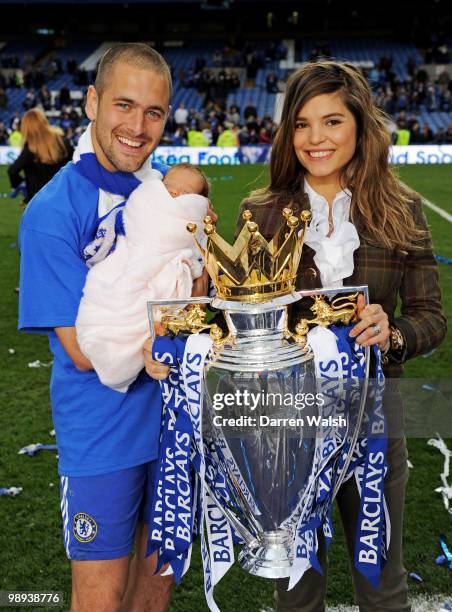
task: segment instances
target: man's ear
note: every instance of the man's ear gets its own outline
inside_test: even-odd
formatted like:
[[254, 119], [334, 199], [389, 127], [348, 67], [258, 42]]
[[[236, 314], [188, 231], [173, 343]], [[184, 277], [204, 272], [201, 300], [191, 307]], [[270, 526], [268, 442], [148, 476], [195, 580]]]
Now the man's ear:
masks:
[[88, 88], [85, 107], [85, 111], [88, 118], [92, 121], [96, 120], [98, 104], [98, 94], [94, 86], [90, 85]]

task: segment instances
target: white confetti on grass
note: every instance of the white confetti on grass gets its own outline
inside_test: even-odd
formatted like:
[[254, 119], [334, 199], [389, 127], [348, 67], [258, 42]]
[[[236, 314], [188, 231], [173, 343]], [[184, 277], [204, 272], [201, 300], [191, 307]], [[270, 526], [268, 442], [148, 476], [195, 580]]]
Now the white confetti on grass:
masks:
[[427, 444], [436, 448], [444, 455], [444, 459], [443, 472], [439, 475], [443, 486], [437, 488], [434, 490], [442, 495], [445, 508], [452, 515], [451, 499], [452, 501], [452, 486], [448, 481], [450, 470], [450, 458], [452, 455], [452, 451], [448, 449], [447, 445], [437, 432], [437, 439], [433, 438], [428, 440]]
[[0, 490], [0, 495], [4, 495], [12, 497], [14, 497], [18, 495], [23, 491], [23, 487], [1, 487]]
[[19, 456], [20, 455], [34, 456], [38, 451], [45, 450], [56, 450], [57, 446], [53, 444], [49, 445], [38, 442], [39, 443], [33, 443], [21, 448], [18, 452]]
[[[428, 596], [418, 596], [409, 598], [412, 608], [412, 612], [448, 612], [446, 605], [452, 606], [452, 600], [450, 596], [439, 594], [440, 595]], [[358, 606], [342, 605], [337, 606], [326, 606], [326, 612], [359, 612]], [[259, 612], [276, 612], [274, 608], [266, 606], [261, 608]]]
[[[421, 597], [411, 598], [410, 601], [412, 608], [412, 612], [440, 612], [448, 609], [443, 607], [446, 601], [448, 601], [450, 605], [450, 600], [446, 599], [445, 595], [441, 596]], [[333, 606], [331, 607], [327, 606], [326, 611], [329, 612], [359, 612], [359, 608], [356, 606]]]
[[48, 362], [46, 363], [39, 360], [34, 360], [36, 361], [30, 362], [28, 363], [28, 367], [31, 368], [50, 367], [53, 363], [53, 361]]

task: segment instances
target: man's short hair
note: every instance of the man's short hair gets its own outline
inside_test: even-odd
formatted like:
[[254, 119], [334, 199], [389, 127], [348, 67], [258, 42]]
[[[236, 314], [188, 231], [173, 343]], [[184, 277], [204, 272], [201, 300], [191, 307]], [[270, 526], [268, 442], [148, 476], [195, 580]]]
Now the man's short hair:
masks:
[[141, 69], [150, 69], [163, 76], [167, 80], [169, 89], [169, 97], [171, 100], [172, 90], [172, 81], [169, 66], [163, 57], [154, 49], [149, 45], [145, 43], [133, 43], [122, 43], [115, 45], [107, 50], [102, 57], [99, 64], [95, 81], [95, 88], [99, 96], [101, 96], [105, 88], [108, 81], [108, 77], [114, 65], [120, 61], [127, 63]]

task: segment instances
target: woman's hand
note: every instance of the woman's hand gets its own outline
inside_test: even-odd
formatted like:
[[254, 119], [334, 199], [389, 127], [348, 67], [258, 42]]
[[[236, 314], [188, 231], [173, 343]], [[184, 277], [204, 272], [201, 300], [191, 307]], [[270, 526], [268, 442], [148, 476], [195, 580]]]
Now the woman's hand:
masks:
[[162, 380], [168, 377], [170, 371], [170, 367], [156, 361], [152, 357], [152, 339], [148, 338], [145, 342], [143, 346], [143, 352], [145, 367], [147, 374], [152, 378], [156, 380]]
[[357, 312], [360, 322], [354, 326], [349, 335], [356, 338], [356, 342], [363, 346], [369, 346], [377, 343], [381, 351], [387, 350], [389, 343], [389, 338], [390, 334], [388, 317], [379, 304], [370, 304], [365, 307], [364, 295], [359, 295], [357, 303]]

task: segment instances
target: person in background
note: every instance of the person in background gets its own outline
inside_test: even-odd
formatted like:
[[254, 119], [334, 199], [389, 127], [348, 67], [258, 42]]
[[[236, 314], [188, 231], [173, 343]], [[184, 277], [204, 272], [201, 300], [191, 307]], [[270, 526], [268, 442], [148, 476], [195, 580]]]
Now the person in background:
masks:
[[25, 98], [23, 102], [23, 107], [26, 111], [36, 106], [37, 101], [36, 96], [33, 89], [30, 89], [26, 94]]
[[181, 102], [176, 110], [174, 114], [174, 120], [176, 124], [177, 127], [185, 126], [187, 124], [188, 120], [189, 111], [186, 109], [184, 103]]
[[265, 127], [261, 127], [259, 133], [259, 144], [267, 144], [265, 145], [271, 144], [271, 137]]
[[59, 106], [60, 110], [61, 109], [66, 106], [70, 106], [72, 102], [69, 88], [65, 85], [63, 85], [60, 90], [58, 98]]
[[237, 125], [239, 125], [241, 119], [240, 114], [240, 112], [238, 106], [234, 104], [230, 106], [227, 115], [227, 121], [228, 121]]
[[398, 120], [398, 128], [396, 132], [396, 145], [401, 146], [405, 146], [410, 144], [410, 140], [411, 134], [404, 120]]
[[23, 138], [23, 149], [15, 162], [7, 168], [11, 186], [17, 188], [21, 182], [25, 179], [27, 194], [24, 205], [47, 183], [72, 156], [73, 152], [72, 146], [65, 140], [61, 129], [51, 126], [43, 112], [36, 108], [30, 110], [23, 116], [21, 124], [21, 134]]
[[51, 94], [46, 85], [43, 85], [40, 89], [38, 96], [39, 102], [42, 106], [45, 112], [51, 110], [52, 104]]
[[10, 118], [8, 127], [10, 131], [13, 130], [16, 124], [20, 124], [21, 119], [21, 115], [20, 111], [16, 110], [14, 113], [14, 115]]
[[205, 136], [200, 129], [197, 121], [193, 120], [190, 128], [188, 132], [187, 138], [188, 146], [193, 147], [203, 147], [208, 146], [208, 142]]
[[9, 102], [8, 97], [3, 87], [0, 87], [0, 109], [5, 110], [8, 108], [8, 104]]
[[429, 126], [430, 125], [426, 122], [422, 124], [421, 138], [422, 138], [421, 142], [425, 143], [429, 143], [432, 142], [433, 138], [433, 133]]
[[452, 144], [452, 123], [450, 124], [449, 124], [446, 132], [445, 133], [444, 140], [446, 144]]
[[172, 144], [175, 146], [186, 146], [187, 144], [187, 131], [185, 127], [177, 127], [174, 133], [172, 140]]
[[225, 125], [226, 129], [220, 134], [217, 140], [216, 146], [223, 147], [234, 147], [239, 146], [238, 128], [237, 125], [232, 124], [228, 122]]
[[14, 147], [19, 147], [22, 145], [23, 137], [21, 131], [20, 123], [20, 119], [15, 119], [12, 124], [11, 131], [9, 135], [8, 142], [9, 146]]
[[418, 121], [415, 121], [412, 126], [410, 132], [411, 132], [410, 141], [411, 144], [418, 144], [423, 142], [420, 125]]
[[6, 127], [3, 122], [0, 122], [0, 145], [4, 146], [8, 144], [8, 131]]

